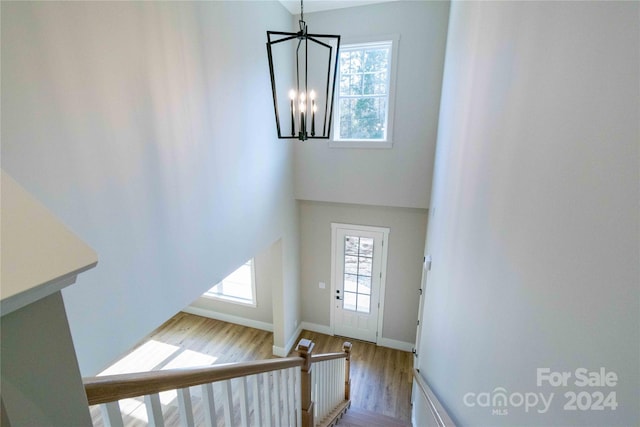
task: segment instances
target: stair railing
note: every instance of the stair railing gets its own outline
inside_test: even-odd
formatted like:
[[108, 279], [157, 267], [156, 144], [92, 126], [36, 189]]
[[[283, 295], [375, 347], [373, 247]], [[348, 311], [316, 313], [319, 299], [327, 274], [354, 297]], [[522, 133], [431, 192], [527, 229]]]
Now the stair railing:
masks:
[[[123, 399], [143, 397], [149, 426], [157, 427], [179, 424], [186, 427], [199, 426], [271, 426], [312, 427], [333, 425], [349, 407], [350, 380], [349, 371], [351, 344], [345, 342], [342, 353], [313, 355], [313, 342], [302, 339], [297, 348], [300, 356], [294, 357], [218, 365], [201, 368], [189, 368], [85, 378], [84, 383], [89, 405], [99, 405], [105, 427], [119, 427], [125, 425], [119, 401]], [[174, 389], [177, 394], [177, 408], [172, 404], [163, 409], [161, 393]]]
[[331, 426], [346, 412], [350, 404], [350, 365], [351, 343], [347, 342], [343, 343], [343, 352], [318, 355], [313, 355], [313, 342], [303, 339], [298, 345], [297, 349], [299, 353], [305, 360], [302, 370], [302, 411], [303, 426]]

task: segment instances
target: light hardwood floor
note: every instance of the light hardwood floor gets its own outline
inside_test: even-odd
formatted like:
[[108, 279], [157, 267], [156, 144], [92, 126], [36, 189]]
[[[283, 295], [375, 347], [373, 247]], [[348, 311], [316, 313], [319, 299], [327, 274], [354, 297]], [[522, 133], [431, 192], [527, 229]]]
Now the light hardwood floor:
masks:
[[[103, 371], [101, 375], [115, 374], [246, 361], [272, 358], [273, 333], [185, 313], [180, 312], [151, 333], [130, 351]], [[334, 337], [303, 330], [299, 338], [312, 339], [315, 343], [314, 354], [341, 351], [343, 342], [350, 341], [353, 345], [351, 358], [352, 406], [379, 413], [405, 421], [410, 421], [410, 404], [412, 361], [411, 353], [380, 347], [373, 344], [340, 337]], [[130, 413], [125, 421], [127, 425], [141, 425], [135, 419], [143, 410], [140, 404], [129, 409], [121, 402], [124, 411]], [[92, 415], [96, 426], [102, 425], [98, 408], [92, 406]]]

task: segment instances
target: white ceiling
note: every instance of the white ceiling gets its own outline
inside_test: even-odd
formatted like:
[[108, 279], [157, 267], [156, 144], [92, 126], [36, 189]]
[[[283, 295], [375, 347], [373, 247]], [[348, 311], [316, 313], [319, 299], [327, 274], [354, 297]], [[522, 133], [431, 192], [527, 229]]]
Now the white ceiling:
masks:
[[[304, 0], [304, 12], [307, 13], [358, 6], [391, 1], [398, 1], [396, 0]], [[300, 0], [279, 0], [289, 11], [293, 15], [300, 14]]]

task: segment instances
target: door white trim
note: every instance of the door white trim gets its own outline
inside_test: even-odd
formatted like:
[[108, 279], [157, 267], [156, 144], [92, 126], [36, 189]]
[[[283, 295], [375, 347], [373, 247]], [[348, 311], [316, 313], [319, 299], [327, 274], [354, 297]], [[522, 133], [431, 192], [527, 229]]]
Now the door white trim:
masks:
[[335, 314], [335, 307], [334, 300], [336, 292], [336, 263], [334, 262], [336, 257], [336, 241], [338, 229], [374, 232], [383, 234], [381, 270], [379, 296], [379, 302], [377, 325], [376, 344], [378, 344], [382, 338], [383, 320], [386, 282], [387, 268], [388, 244], [390, 229], [386, 227], [369, 226], [339, 223], [331, 223], [331, 288], [330, 311], [330, 326], [331, 335], [335, 335], [335, 324], [334, 320]]
[[425, 298], [428, 276], [431, 266], [432, 259], [431, 255], [425, 255], [423, 265], [421, 283], [419, 291], [419, 303], [418, 318], [417, 320], [415, 345], [413, 349], [413, 360], [415, 369], [419, 369], [420, 346], [423, 324], [424, 298]]

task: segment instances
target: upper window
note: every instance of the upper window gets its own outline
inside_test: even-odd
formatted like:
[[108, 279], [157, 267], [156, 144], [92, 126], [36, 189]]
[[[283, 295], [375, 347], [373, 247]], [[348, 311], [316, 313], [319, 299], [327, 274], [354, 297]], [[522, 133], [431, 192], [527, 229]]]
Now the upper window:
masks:
[[393, 116], [395, 60], [398, 36], [385, 38], [385, 40], [341, 45], [340, 49], [338, 71], [338, 88], [336, 98], [336, 106], [337, 112], [332, 147], [370, 147], [374, 148], [391, 147], [392, 141], [391, 137]]
[[256, 306], [255, 277], [253, 259], [251, 259], [221, 281], [204, 294], [205, 297], [219, 299], [245, 305]]

